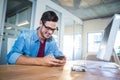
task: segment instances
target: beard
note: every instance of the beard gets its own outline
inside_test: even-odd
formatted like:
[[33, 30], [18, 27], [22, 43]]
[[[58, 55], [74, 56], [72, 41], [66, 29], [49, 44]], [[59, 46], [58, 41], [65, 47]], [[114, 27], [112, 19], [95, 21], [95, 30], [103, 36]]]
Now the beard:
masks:
[[51, 34], [47, 32], [43, 32], [41, 29], [40, 31], [41, 35], [43, 39], [47, 39], [51, 37], [52, 34]]

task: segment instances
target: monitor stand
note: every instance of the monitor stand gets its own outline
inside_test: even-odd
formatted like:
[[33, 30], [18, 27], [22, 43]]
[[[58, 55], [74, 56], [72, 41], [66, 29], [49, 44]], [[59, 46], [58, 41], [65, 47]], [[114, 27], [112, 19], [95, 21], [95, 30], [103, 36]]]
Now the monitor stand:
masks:
[[117, 54], [116, 55], [114, 48], [113, 50], [113, 58], [115, 62], [115, 64], [119, 69], [120, 67], [120, 60]]

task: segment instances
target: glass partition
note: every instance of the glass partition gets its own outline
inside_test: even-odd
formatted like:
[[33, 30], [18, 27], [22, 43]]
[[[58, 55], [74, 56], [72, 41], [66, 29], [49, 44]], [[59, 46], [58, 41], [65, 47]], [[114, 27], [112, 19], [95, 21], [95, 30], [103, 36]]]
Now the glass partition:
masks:
[[63, 51], [67, 58], [67, 60], [77, 60], [81, 59], [82, 55], [82, 46], [81, 48], [82, 44], [82, 26], [79, 24], [75, 23], [75, 21], [74, 21], [70, 23], [74, 23], [70, 25], [65, 25], [64, 30], [64, 36], [63, 47]]
[[[19, 32], [22, 30], [26, 30], [30, 29], [31, 20], [32, 10], [32, 6], [33, 8], [32, 4], [34, 4], [30, 1], [25, 1], [24, 3], [27, 3], [23, 5], [25, 6], [22, 6], [22, 4], [21, 5], [19, 4], [13, 5], [13, 6], [10, 4], [17, 3], [17, 1], [11, 0], [7, 0], [7, 4], [5, 16], [6, 16], [5, 21], [4, 27], [3, 29], [3, 33], [2, 46], [1, 50], [2, 54], [0, 61], [0, 64], [6, 64], [6, 56], [8, 52], [11, 48], [14, 43], [14, 42], [18, 36]], [[22, 3], [22, 1], [20, 1], [18, 0], [19, 3]]]

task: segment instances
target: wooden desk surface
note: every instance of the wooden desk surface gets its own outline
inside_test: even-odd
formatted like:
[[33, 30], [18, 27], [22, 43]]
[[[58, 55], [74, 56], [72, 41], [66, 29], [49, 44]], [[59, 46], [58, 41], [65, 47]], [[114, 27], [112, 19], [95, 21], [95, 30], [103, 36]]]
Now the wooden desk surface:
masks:
[[33, 66], [17, 65], [0, 65], [0, 80], [120, 80], [120, 70], [112, 68], [100, 68], [99, 65], [104, 65], [108, 64], [109, 65], [108, 63], [100, 62], [88, 61], [87, 67], [87, 71], [85, 72], [79, 72], [71, 71], [71, 66], [75, 63], [79, 63], [79, 61], [69, 61], [71, 62], [67, 62], [65, 66], [61, 67], [53, 67], [37, 66]]

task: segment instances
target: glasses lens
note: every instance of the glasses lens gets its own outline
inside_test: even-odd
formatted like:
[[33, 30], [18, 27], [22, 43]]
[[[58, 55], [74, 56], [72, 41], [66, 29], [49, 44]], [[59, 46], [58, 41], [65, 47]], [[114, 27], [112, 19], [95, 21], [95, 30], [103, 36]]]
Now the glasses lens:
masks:
[[48, 30], [52, 30], [53, 31], [58, 30], [58, 26], [56, 29], [53, 29], [49, 27], [44, 24], [43, 24], [46, 29]]

